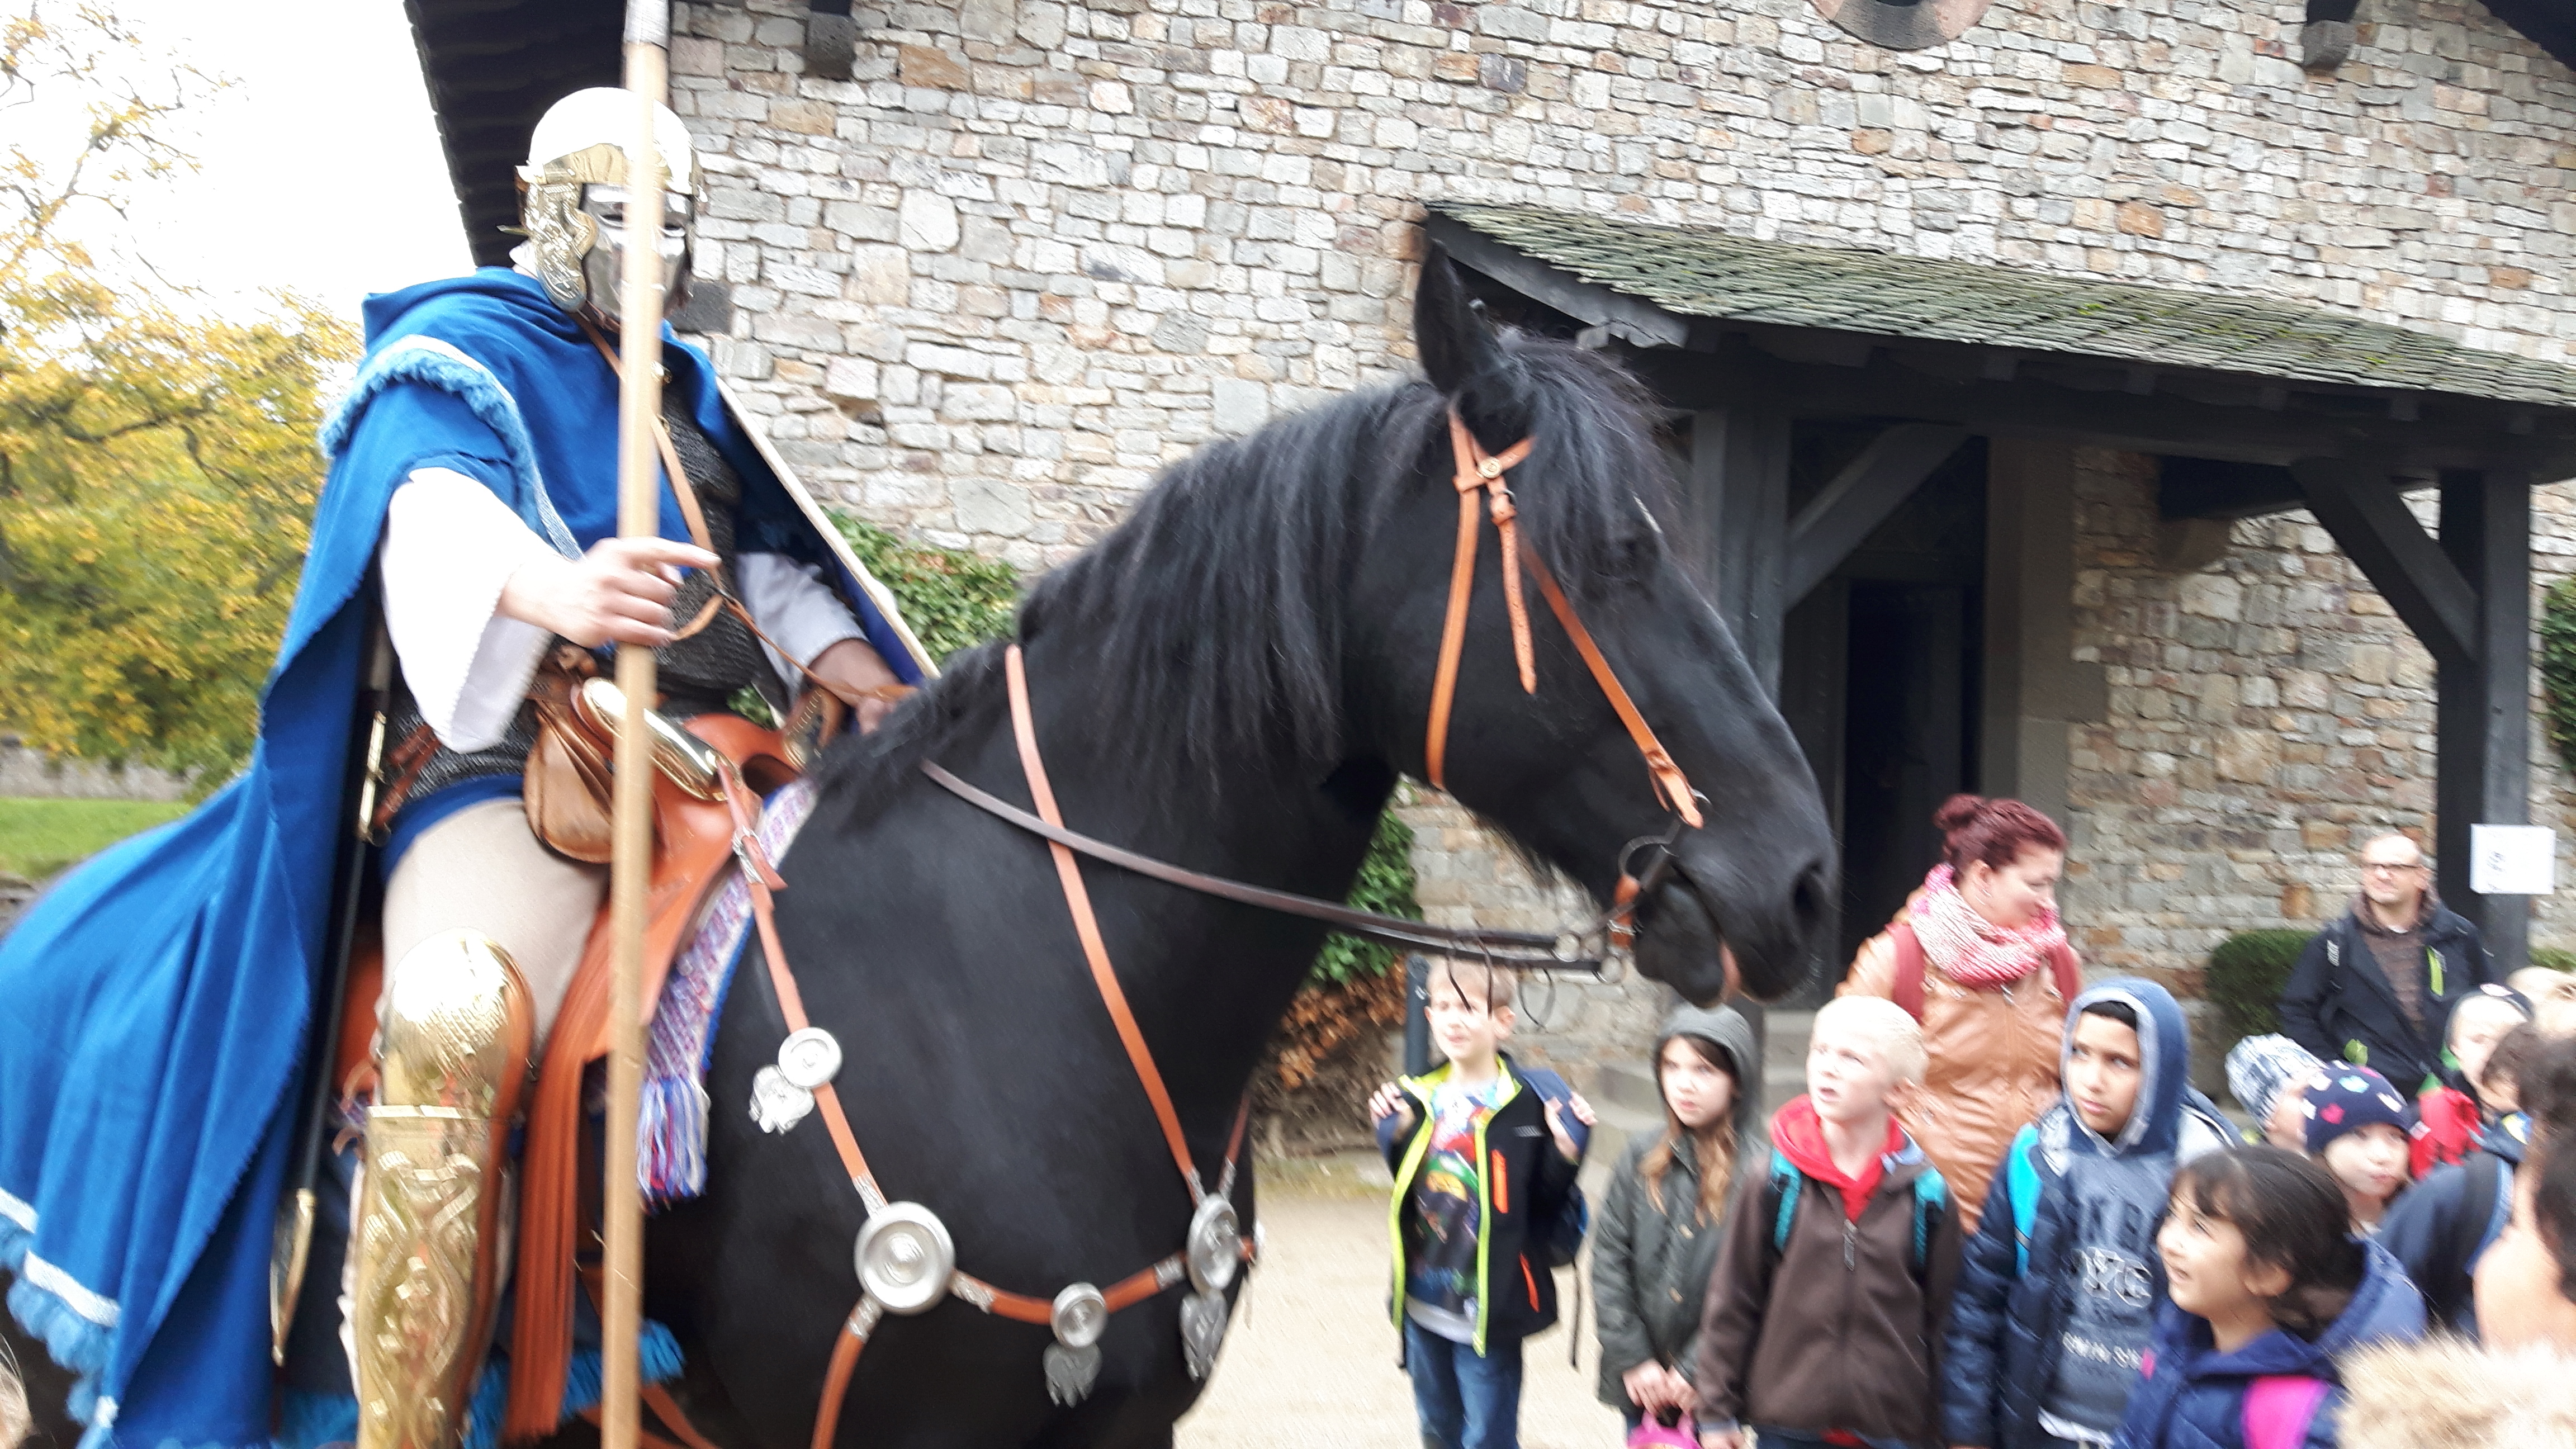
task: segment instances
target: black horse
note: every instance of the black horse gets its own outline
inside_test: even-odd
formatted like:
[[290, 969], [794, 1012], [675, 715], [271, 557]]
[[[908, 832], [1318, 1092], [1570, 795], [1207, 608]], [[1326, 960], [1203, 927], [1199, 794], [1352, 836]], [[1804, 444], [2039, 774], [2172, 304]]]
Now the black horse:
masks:
[[[1705, 802], [1705, 826], [1679, 836], [1672, 875], [1639, 906], [1638, 966], [1696, 1001], [1741, 988], [1766, 999], [1795, 988], [1810, 964], [1833, 868], [1829, 836], [1809, 769], [1724, 627], [1663, 546], [1664, 468], [1639, 386], [1607, 358], [1549, 339], [1487, 330], [1437, 256], [1424, 268], [1413, 327], [1427, 379], [1350, 396], [1183, 460], [1101, 545], [1037, 583], [1019, 618], [1040, 743], [1066, 820], [1074, 829], [1197, 870], [1336, 900], [1347, 891], [1399, 773], [1419, 774], [1457, 515], [1446, 414], [1453, 404], [1488, 449], [1535, 440], [1511, 478], [1525, 534]], [[937, 1211], [953, 1235], [960, 1267], [1002, 1288], [1046, 1297], [1074, 1281], [1107, 1285], [1179, 1249], [1193, 1206], [1085, 966], [1045, 845], [930, 783], [916, 767], [931, 760], [1010, 800], [1027, 800], [1005, 708], [1000, 650], [967, 653], [875, 735], [842, 743], [822, 766], [820, 803], [784, 862], [777, 922], [808, 1012], [847, 1052], [835, 1086], [884, 1190]], [[806, 1446], [835, 1337], [860, 1296], [852, 1245], [866, 1214], [818, 1119], [772, 1137], [749, 1117], [753, 1073], [774, 1060], [786, 1026], [756, 957], [739, 972], [714, 1048], [708, 1192], [651, 1221], [647, 1310], [682, 1338], [689, 1370], [677, 1393], [698, 1428], [729, 1449]], [[985, 1315], [955, 1298], [877, 1327], [853, 1378], [837, 1442], [876, 1446], [1165, 1445], [1199, 1389], [1183, 1368], [1177, 1288], [1111, 1317], [1095, 1389], [1070, 1409], [1052, 1404], [1040, 1364], [1049, 1330]], [[1564, 634], [1532, 600], [1540, 688], [1520, 690], [1488, 526], [1447, 749], [1449, 789], [1528, 852], [1608, 900], [1624, 843], [1671, 827], [1636, 749]], [[1086, 865], [1103, 935], [1202, 1170], [1213, 1176], [1257, 1056], [1316, 954], [1322, 927]], [[62, 1397], [40, 1349], [20, 1344], [49, 1419]], [[1252, 1221], [1248, 1163], [1234, 1197]]]
[[[1681, 835], [1675, 875], [1641, 907], [1640, 968], [1702, 1002], [1728, 988], [1722, 941], [1754, 996], [1782, 995], [1807, 971], [1833, 864], [1811, 772], [1719, 619], [1671, 559], [1659, 531], [1665, 469], [1638, 385], [1600, 354], [1483, 325], [1443, 259], [1424, 268], [1413, 327], [1427, 379], [1351, 396], [1184, 459], [1100, 545], [1037, 584], [1019, 616], [1039, 740], [1071, 827], [1184, 866], [1330, 899], [1347, 891], [1399, 773], [1419, 774], [1456, 522], [1446, 411], [1453, 403], [1488, 449], [1536, 441], [1511, 478], [1527, 536], [1684, 770], [1708, 798], [1705, 827]], [[1090, 980], [1044, 843], [962, 803], [917, 772], [925, 758], [1013, 801], [1027, 801], [1006, 713], [999, 649], [968, 653], [884, 729], [827, 760], [818, 809], [784, 862], [778, 925], [810, 1014], [848, 1049], [837, 1087], [884, 1190], [941, 1214], [967, 1272], [1026, 1294], [1121, 1278], [1180, 1246], [1192, 1204]], [[804, 1446], [835, 1334], [860, 1294], [851, 1255], [864, 1210], [818, 1124], [767, 1137], [746, 1113], [753, 1072], [775, 1058], [784, 1020], [757, 969], [739, 975], [715, 1048], [708, 1194], [655, 1220], [649, 1234], [651, 1312], [682, 1335], [700, 1427], [735, 1449]], [[1072, 1409], [1051, 1404], [1039, 1362], [1050, 1333], [954, 1301], [880, 1325], [861, 1358], [839, 1429], [841, 1445], [1165, 1445], [1199, 1388], [1184, 1372], [1176, 1289], [1112, 1317], [1097, 1389]], [[1622, 843], [1669, 828], [1637, 752], [1565, 636], [1533, 601], [1540, 689], [1520, 690], [1488, 526], [1451, 731], [1446, 780], [1457, 798], [1606, 901]], [[1257, 1056], [1315, 955], [1322, 928], [1092, 865], [1085, 872], [1115, 964], [1203, 1170], [1212, 1174]]]

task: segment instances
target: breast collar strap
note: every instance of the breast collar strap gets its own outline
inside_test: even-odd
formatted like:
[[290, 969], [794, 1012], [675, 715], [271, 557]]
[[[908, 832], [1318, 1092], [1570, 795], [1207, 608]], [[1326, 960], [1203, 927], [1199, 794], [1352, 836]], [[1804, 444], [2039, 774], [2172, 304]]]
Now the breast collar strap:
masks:
[[1525, 692], [1535, 694], [1536, 678], [1529, 622], [1521, 586], [1521, 570], [1527, 569], [1643, 758], [1660, 800], [1672, 814], [1694, 829], [1703, 825], [1696, 794], [1686, 776], [1662, 745], [1545, 565], [1520, 537], [1506, 472], [1528, 458], [1536, 439], [1526, 437], [1497, 455], [1485, 452], [1453, 405], [1447, 413], [1460, 509], [1451, 580], [1428, 718], [1425, 758], [1427, 780], [1444, 791], [1446, 743], [1475, 572], [1480, 530], [1476, 495], [1481, 490], [1498, 534], [1505, 597], [1520, 681]]
[[[1115, 977], [1070, 852], [1054, 845], [1066, 893], [1098, 989], [1142, 1083], [1194, 1204], [1207, 1197], [1163, 1082]], [[773, 893], [785, 887], [755, 837], [760, 805], [728, 764], [719, 771], [735, 826], [735, 848], [751, 898], [754, 919], [773, 992], [790, 1035], [811, 1025], [778, 933]], [[842, 1404], [861, 1351], [883, 1315], [877, 1300], [864, 1296], [837, 1334], [814, 1422], [810, 1449], [832, 1449]], [[865, 1158], [831, 1081], [811, 1088], [815, 1107], [856, 1192], [871, 1215], [890, 1201]], [[1041, 1326], [1053, 1322], [1054, 1300], [1004, 1290], [959, 1269], [948, 1282], [948, 1294], [992, 1315]], [[1106, 1310], [1114, 1314], [1188, 1280], [1186, 1252], [1175, 1252], [1100, 1291]], [[1013, 715], [1032, 792], [1048, 818], [1056, 818], [1054, 801], [1029, 728], [1026, 690], [1015, 648], [1011, 660]], [[1248, 1121], [1248, 1089], [1233, 1123], [1215, 1196], [1230, 1197]], [[1248, 1263], [1254, 1256], [1254, 1241], [1246, 1235], [1240, 1251]]]

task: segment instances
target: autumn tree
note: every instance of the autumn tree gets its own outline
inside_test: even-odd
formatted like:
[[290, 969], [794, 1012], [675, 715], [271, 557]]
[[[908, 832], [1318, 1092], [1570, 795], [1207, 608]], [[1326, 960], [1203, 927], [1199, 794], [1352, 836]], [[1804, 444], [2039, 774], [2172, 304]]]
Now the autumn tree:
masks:
[[356, 353], [350, 329], [329, 314], [287, 297], [243, 321], [208, 316], [203, 299], [157, 281], [146, 257], [97, 254], [81, 237], [112, 224], [123, 202], [191, 167], [175, 138], [185, 112], [220, 86], [185, 65], [154, 64], [142, 36], [107, 8], [0, 2], [0, 136], [59, 135], [59, 144], [15, 139], [0, 144], [0, 606], [0, 726], [48, 753], [206, 770], [211, 782], [247, 757], [256, 726], [256, 696], [284, 625], [323, 468], [313, 446], [324, 383]]

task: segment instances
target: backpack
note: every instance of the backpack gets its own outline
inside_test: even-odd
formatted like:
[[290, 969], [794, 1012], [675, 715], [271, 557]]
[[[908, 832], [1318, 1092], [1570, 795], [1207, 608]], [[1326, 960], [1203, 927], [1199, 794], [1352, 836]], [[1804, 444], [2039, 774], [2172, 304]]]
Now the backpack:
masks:
[[[1925, 998], [1924, 983], [1927, 958], [1912, 924], [1900, 919], [1892, 923], [1888, 931], [1895, 956], [1890, 998], [1918, 1022], [1923, 1020]], [[2070, 946], [2049, 952], [2050, 969], [2062, 999], [2071, 1003], [2082, 990], [2080, 967]]]
[[2432, 1311], [2435, 1327], [2446, 1327], [2455, 1321], [2469, 1291], [2466, 1280], [2468, 1262], [2485, 1243], [2487, 1231], [2504, 1186], [2503, 1160], [2489, 1151], [2472, 1152], [2462, 1165], [2464, 1175], [2459, 1213], [2453, 1233], [2436, 1250], [2427, 1268], [2426, 1283], [2419, 1285]]
[[[1931, 1239], [1949, 1205], [1946, 1181], [1936, 1169], [1927, 1168], [1912, 1183], [1911, 1270], [1920, 1281], [1928, 1265]], [[1802, 1193], [1804, 1175], [1776, 1146], [1772, 1154], [1765, 1194], [1773, 1226], [1770, 1238], [1770, 1252], [1775, 1261], [1785, 1250]]]

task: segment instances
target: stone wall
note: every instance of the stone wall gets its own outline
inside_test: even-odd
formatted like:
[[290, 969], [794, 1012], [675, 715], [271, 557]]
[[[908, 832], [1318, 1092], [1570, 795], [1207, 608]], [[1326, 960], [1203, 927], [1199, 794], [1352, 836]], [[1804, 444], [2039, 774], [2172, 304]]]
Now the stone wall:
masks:
[[[2076, 657], [2105, 665], [2111, 698], [2108, 722], [2073, 727], [2070, 796], [2073, 836], [2064, 912], [2092, 966], [2146, 971], [2196, 995], [2196, 965], [2225, 934], [2251, 928], [2320, 925], [2345, 909], [2360, 883], [2353, 855], [2370, 836], [2401, 828], [2430, 844], [2435, 772], [2433, 660], [2320, 527], [2302, 512], [2238, 523], [2227, 556], [2202, 571], [2173, 575], [2154, 566], [2154, 465], [2140, 456], [2082, 449], [2077, 461], [2077, 571], [2074, 599]], [[2576, 499], [2564, 485], [2535, 494], [2535, 597], [2576, 562]], [[2535, 726], [2531, 821], [2561, 827], [2561, 878], [2576, 889], [2576, 839], [2565, 830], [2569, 779]], [[2534, 944], [2576, 945], [2576, 911], [2565, 897], [2535, 897]], [[2415, 503], [2428, 528], [2435, 518], [2429, 494]]]
[[[1882, 51], [1836, 30], [1805, 0], [921, 0], [863, 5], [852, 81], [803, 75], [803, 0], [713, 0], [679, 7], [673, 84], [710, 176], [698, 265], [731, 302], [711, 345], [721, 368], [809, 481], [885, 524], [1035, 568], [1062, 560], [1114, 522], [1168, 459], [1339, 391], [1399, 376], [1411, 363], [1405, 318], [1425, 201], [1533, 202], [1788, 239], [2314, 303], [2533, 356], [2569, 358], [2576, 311], [2561, 282], [2576, 236], [2576, 78], [2468, 0], [2372, 0], [2353, 59], [2330, 77], [2294, 65], [2303, 0], [2001, 0], [1967, 36], [1931, 51]], [[2227, 561], [2191, 579], [2154, 574], [2141, 464], [2103, 455], [2087, 466], [2078, 646], [2113, 668], [2113, 723], [2077, 731], [2078, 861], [2068, 898], [2100, 963], [2179, 965], [2227, 930], [2322, 912], [2349, 887], [2344, 847], [2384, 818], [2417, 821], [2429, 798], [2430, 683], [2425, 659], [2312, 525], [2247, 524]], [[1555, 908], [1452, 806], [1413, 804], [1426, 906], [1440, 919], [1553, 924]], [[1580, 991], [1555, 1038], [1567, 1052], [1642, 1035], [1660, 1000], [1652, 986]]]

